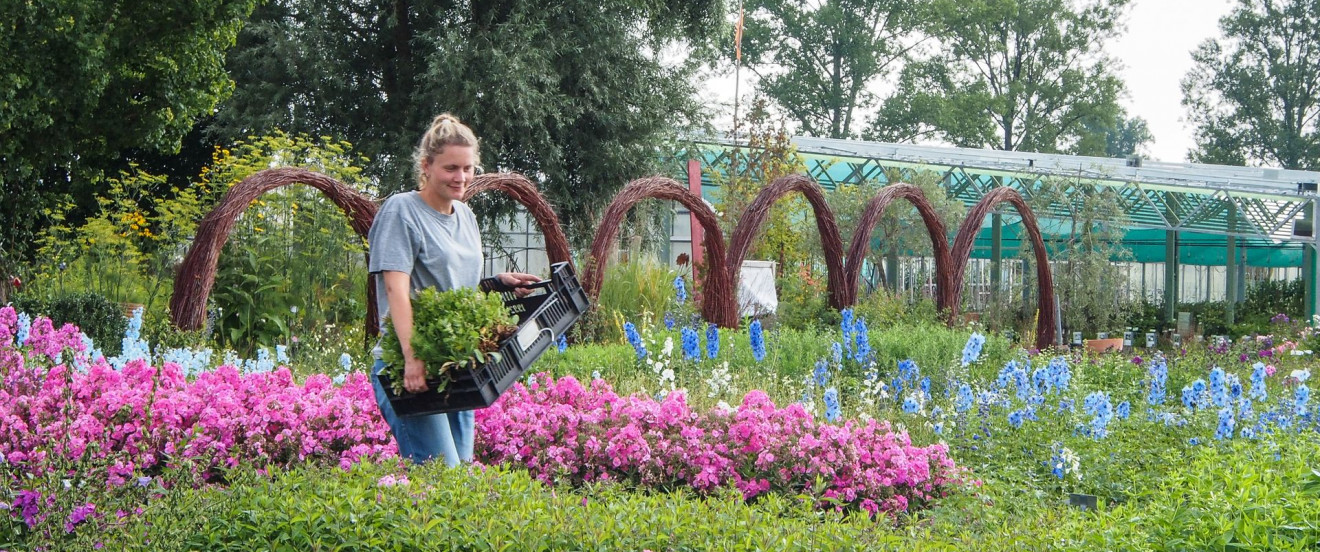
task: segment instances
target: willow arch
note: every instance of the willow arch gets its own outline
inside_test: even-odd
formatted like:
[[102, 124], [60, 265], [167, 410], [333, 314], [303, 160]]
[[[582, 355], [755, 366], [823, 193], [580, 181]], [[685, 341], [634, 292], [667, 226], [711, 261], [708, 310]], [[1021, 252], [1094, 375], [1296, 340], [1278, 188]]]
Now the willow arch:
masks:
[[849, 305], [856, 304], [862, 264], [869, 249], [870, 237], [886, 208], [896, 199], [905, 199], [917, 209], [929, 233], [933, 247], [937, 292], [936, 299], [938, 308], [942, 311], [950, 308], [953, 263], [946, 228], [934, 208], [919, 187], [909, 184], [901, 183], [882, 187], [872, 198], [865, 207], [858, 226], [854, 232], [845, 262], [845, 284], [844, 301]]
[[805, 175], [788, 175], [774, 180], [754, 198], [742, 215], [730, 241], [726, 264], [730, 284], [737, 282], [739, 271], [752, 243], [774, 204], [786, 194], [797, 191], [803, 194], [811, 205], [816, 221], [824, 252], [830, 304], [835, 309], [846, 309], [852, 302], [845, 301], [847, 285], [844, 279], [844, 273], [842, 243], [835, 218], [825, 199], [822, 189], [816, 181]]
[[1052, 275], [1043, 238], [1033, 212], [1019, 193], [1011, 188], [1001, 187], [990, 190], [968, 213], [955, 238], [952, 254], [955, 263], [948, 295], [952, 315], [957, 315], [967, 266], [975, 239], [987, 214], [1002, 203], [1010, 203], [1017, 209], [1032, 245], [1036, 261], [1037, 280], [1039, 285], [1036, 348], [1042, 350], [1055, 343], [1055, 317]]
[[703, 243], [708, 253], [709, 266], [704, 277], [702, 301], [702, 313], [706, 320], [724, 328], [736, 328], [739, 321], [737, 316], [730, 273], [723, 264], [725, 257], [725, 246], [716, 215], [702, 199], [674, 180], [666, 177], [654, 176], [630, 181], [611, 201], [594, 236], [591, 247], [591, 259], [584, 275], [583, 287], [592, 299], [598, 297], [603, 279], [605, 266], [613, 250], [619, 227], [627, 213], [636, 203], [649, 198], [679, 201], [693, 213], [704, 231]]
[[[201, 328], [205, 322], [207, 300], [214, 285], [219, 256], [238, 218], [255, 199], [268, 191], [294, 184], [304, 184], [319, 190], [344, 211], [353, 230], [365, 240], [378, 208], [373, 200], [329, 176], [305, 169], [286, 167], [259, 171], [241, 181], [226, 192], [215, 209], [206, 215], [199, 224], [196, 235], [181, 266], [170, 302], [171, 321], [179, 329], [192, 330]], [[367, 330], [369, 335], [375, 334], [376, 306], [374, 286], [367, 285]]]
[[524, 207], [537, 223], [544, 237], [547, 256], [550, 263], [566, 262], [573, 264], [568, 242], [557, 215], [550, 204], [533, 183], [521, 174], [513, 173], [497, 173], [476, 176], [472, 186], [467, 187], [464, 197], [464, 202], [482, 192], [496, 190], [503, 191]]

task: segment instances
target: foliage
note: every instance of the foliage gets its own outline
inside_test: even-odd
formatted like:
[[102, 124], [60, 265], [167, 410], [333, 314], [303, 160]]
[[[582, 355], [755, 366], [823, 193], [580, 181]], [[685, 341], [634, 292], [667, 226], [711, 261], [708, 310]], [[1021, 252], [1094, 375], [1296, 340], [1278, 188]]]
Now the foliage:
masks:
[[129, 325], [122, 306], [95, 292], [85, 292], [59, 295], [47, 300], [25, 295], [19, 296], [12, 305], [17, 311], [49, 318], [55, 326], [73, 324], [94, 341], [106, 355], [119, 355], [121, 347], [120, 339]]
[[1270, 164], [1287, 169], [1316, 170], [1320, 163], [1320, 55], [1314, 45], [1320, 42], [1320, 3], [1315, 0], [1239, 0], [1231, 13], [1220, 20], [1221, 37], [1206, 40], [1192, 53], [1194, 66], [1183, 80], [1183, 103], [1196, 130], [1196, 147], [1190, 158], [1201, 162], [1240, 165]]
[[931, 8], [936, 15], [934, 33], [943, 53], [907, 66], [899, 79], [898, 91], [885, 103], [864, 134], [865, 138], [899, 142], [935, 138], [963, 147], [1018, 151], [1065, 152], [1086, 134], [1086, 124], [1107, 124], [1119, 114], [1117, 100], [1123, 89], [1112, 62], [1104, 53], [1104, 41], [1120, 30], [1119, 16], [1129, 0], [1098, 0], [1079, 6], [1070, 0], [936, 0]]
[[[484, 292], [471, 288], [458, 288], [442, 291], [427, 287], [418, 292], [412, 300], [413, 330], [410, 343], [413, 354], [425, 363], [427, 380], [437, 382], [436, 391], [441, 390], [452, 378], [452, 370], [475, 368], [486, 361], [488, 355], [499, 361], [498, 349], [501, 342], [516, 330], [516, 320], [505, 306], [501, 294]], [[405, 356], [391, 316], [387, 321], [382, 345], [386, 367], [383, 373], [391, 377], [396, 393], [403, 394]]]
[[[0, 220], [6, 221], [0, 232], [0, 250], [17, 259], [28, 259], [34, 251], [29, 246], [44, 227], [53, 222], [45, 210], [72, 199], [84, 209], [93, 207], [92, 194], [101, 184], [98, 176], [107, 169], [115, 170], [126, 150], [176, 151], [184, 134], [230, 93], [232, 84], [223, 64], [225, 54], [257, 2], [253, 0], [169, 1], [150, 3], [109, 3], [81, 0], [62, 0], [53, 2], [9, 2], [0, 11], [0, 45], [6, 53], [0, 67], [0, 160]], [[83, 210], [67, 221], [78, 225]]]
[[1154, 140], [1146, 121], [1140, 117], [1128, 117], [1121, 111], [1112, 121], [1090, 121], [1086, 123], [1086, 131], [1081, 135], [1077, 144], [1071, 149], [1071, 153], [1077, 155], [1119, 158], [1144, 154], [1145, 146]]
[[58, 209], [47, 211], [53, 223], [41, 233], [38, 242], [39, 263], [33, 265], [32, 292], [48, 295], [64, 293], [65, 289], [86, 289], [100, 293], [114, 301], [141, 303], [149, 310], [155, 310], [172, 289], [173, 272], [215, 193], [207, 182], [191, 183], [183, 187], [171, 186], [165, 179], [131, 164], [129, 170], [107, 180], [105, 188], [95, 196], [98, 208], [79, 223], [74, 223], [78, 208], [71, 202], [62, 203]]
[[[885, 174], [882, 182], [867, 182], [861, 185], [840, 185], [826, 195], [836, 217], [845, 248], [855, 233], [867, 204], [888, 183], [909, 183], [919, 188], [933, 207], [947, 232], [954, 232], [966, 213], [966, 206], [958, 199], [950, 196], [942, 184], [942, 175], [929, 171], [892, 170]], [[933, 248], [930, 234], [915, 207], [905, 200], [898, 200], [889, 205], [872, 231], [869, 254], [865, 260], [876, 267], [883, 267], [876, 273], [884, 275], [884, 283], [897, 282], [896, 276], [889, 273], [898, 267], [898, 256], [931, 256]]]
[[920, 3], [903, 0], [758, 0], [748, 4], [743, 51], [751, 68], [762, 75], [757, 89], [770, 98], [798, 123], [804, 135], [833, 138], [853, 138], [854, 112], [870, 108], [877, 101], [872, 86], [906, 59], [917, 43], [922, 20], [928, 16], [922, 13]]
[[615, 331], [597, 336], [599, 341], [610, 341], [609, 334], [621, 338], [621, 323], [613, 323], [617, 319], [630, 320], [658, 325], [664, 315], [674, 310], [676, 306], [673, 282], [678, 274], [648, 257], [625, 263], [615, 263], [606, 269], [600, 293], [593, 308]]
[[[282, 0], [258, 8], [227, 63], [238, 84], [232, 99], [220, 108], [215, 132], [232, 139], [280, 127], [295, 132], [344, 137], [371, 161], [365, 170], [387, 193], [413, 187], [411, 150], [438, 110], [452, 112], [471, 125], [481, 138], [486, 168], [541, 176], [540, 188], [555, 205], [570, 237], [582, 245], [594, 229], [594, 215], [627, 179], [654, 171], [654, 149], [678, 128], [696, 124], [700, 119], [688, 77], [695, 61], [709, 57], [708, 47], [725, 11], [719, 0], [598, 2], [492, 2]], [[488, 217], [496, 208], [476, 209]], [[287, 83], [299, 83], [295, 94]]]
[[[735, 148], [729, 156], [729, 167], [711, 176], [717, 187], [714, 203], [723, 234], [730, 240], [750, 204], [761, 191], [777, 178], [803, 172], [805, 167], [782, 120], [776, 126], [764, 98], [758, 98], [747, 113], [747, 149]], [[776, 260], [780, 273], [808, 261], [809, 254], [803, 235], [811, 221], [808, 203], [800, 194], [790, 194], [776, 202], [765, 219], [748, 254], [748, 259]]]
[[[319, 324], [345, 324], [359, 322], [365, 309], [365, 240], [352, 230], [343, 211], [321, 192], [308, 186], [288, 186], [265, 193], [248, 207], [233, 228], [220, 258], [211, 299], [216, 318], [215, 331], [218, 342], [247, 354], [262, 346], [288, 343], [292, 337]], [[375, 191], [359, 166], [366, 161], [346, 142], [276, 132], [270, 135], [252, 138], [215, 151], [210, 165], [203, 169], [199, 185], [216, 190], [205, 205], [208, 210], [218, 202], [220, 194], [260, 170], [283, 165], [297, 166], [320, 172], [368, 195]]]
[[[1068, 238], [1061, 243], [1054, 242], [1053, 278], [1065, 328], [1091, 335], [1101, 331], [1114, 332], [1122, 329], [1132, 307], [1126, 296], [1127, 274], [1115, 262], [1130, 258], [1130, 252], [1122, 246], [1126, 219], [1117, 190], [1082, 183], [1056, 180], [1042, 180], [1033, 192], [1030, 202], [1035, 212], [1050, 212], [1061, 206], [1072, 214], [1068, 220], [1058, 222], [1054, 228], [1043, 227], [1042, 232], [1061, 232]], [[1030, 252], [1030, 243], [1023, 239], [1022, 250]], [[1034, 269], [1028, 272], [1034, 284]]]

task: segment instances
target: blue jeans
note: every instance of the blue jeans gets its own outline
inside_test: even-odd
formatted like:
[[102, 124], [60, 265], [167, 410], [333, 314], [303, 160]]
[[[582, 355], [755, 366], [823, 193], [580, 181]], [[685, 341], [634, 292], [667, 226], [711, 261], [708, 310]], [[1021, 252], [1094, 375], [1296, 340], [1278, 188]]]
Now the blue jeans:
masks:
[[473, 458], [474, 434], [474, 411], [444, 413], [429, 415], [401, 417], [395, 414], [377, 374], [385, 367], [383, 361], [377, 359], [370, 374], [377, 404], [384, 419], [390, 427], [398, 445], [400, 456], [421, 464], [442, 455], [447, 466], [455, 466], [462, 462], [471, 462]]

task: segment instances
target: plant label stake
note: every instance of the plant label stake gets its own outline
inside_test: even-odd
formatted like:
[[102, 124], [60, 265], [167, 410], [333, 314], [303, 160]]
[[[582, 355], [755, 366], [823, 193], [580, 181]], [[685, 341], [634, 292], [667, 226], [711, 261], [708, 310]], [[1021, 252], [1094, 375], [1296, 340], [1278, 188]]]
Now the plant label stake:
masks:
[[1078, 493], [1069, 493], [1069, 505], [1078, 508], [1083, 511], [1093, 511], [1097, 509], [1098, 503], [1097, 497], [1095, 495], [1091, 495]]
[[1077, 346], [1081, 346], [1083, 342], [1083, 332], [1079, 331], [1073, 331], [1072, 334], [1072, 339], [1073, 345]]
[[1132, 347], [1134, 338], [1134, 332], [1130, 331], [1125, 331], [1123, 339], [1124, 339], [1124, 347]]
[[1146, 348], [1154, 348], [1156, 345], [1156, 339], [1157, 334], [1153, 332], [1146, 332]]

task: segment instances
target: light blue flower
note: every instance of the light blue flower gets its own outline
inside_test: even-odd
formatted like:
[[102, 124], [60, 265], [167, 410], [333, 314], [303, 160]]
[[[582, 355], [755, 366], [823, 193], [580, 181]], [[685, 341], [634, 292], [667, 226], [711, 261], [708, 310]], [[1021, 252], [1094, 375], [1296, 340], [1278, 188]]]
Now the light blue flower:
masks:
[[918, 401], [913, 396], [909, 396], [904, 399], [902, 408], [905, 413], [912, 414], [917, 413], [920, 408]]
[[565, 335], [562, 334], [557, 337], [555, 341], [556, 347], [558, 352], [562, 353], [567, 349], [568, 345]]
[[827, 385], [829, 380], [829, 368], [827, 363], [823, 360], [818, 360], [815, 365], [812, 376], [814, 381], [817, 386], [823, 387]]
[[1253, 370], [1250, 378], [1251, 388], [1249, 396], [1254, 400], [1263, 401], [1268, 399], [1265, 380], [1266, 378], [1266, 365], [1260, 361], [1253, 364]]
[[20, 312], [17, 316], [16, 343], [20, 346], [24, 345], [30, 334], [31, 322], [31, 318], [26, 312]]
[[1008, 414], [1008, 421], [1010, 425], [1014, 428], [1020, 428], [1023, 424], [1024, 419], [1022, 410], [1017, 410]]
[[852, 334], [854, 327], [854, 315], [852, 309], [843, 309], [841, 312], [842, 321], [840, 326], [842, 331], [842, 343], [849, 348], [849, 352], [851, 352], [852, 342]]
[[1305, 415], [1310, 393], [1308, 387], [1304, 384], [1300, 384], [1296, 389], [1294, 395], [1294, 405], [1296, 415], [1301, 416]]
[[842, 363], [843, 359], [843, 348], [841, 344], [837, 341], [832, 344], [831, 349], [832, 356], [835, 364], [837, 365]]
[[985, 337], [978, 332], [973, 332], [969, 337], [965, 345], [962, 355], [962, 365], [965, 367], [978, 360], [985, 342]]
[[905, 382], [915, 382], [920, 374], [920, 370], [916, 363], [911, 359], [907, 359], [898, 362], [897, 366], [898, 370], [898, 375], [901, 380]]
[[954, 404], [955, 410], [959, 412], [966, 412], [970, 409], [974, 402], [974, 396], [971, 388], [966, 382], [959, 385], [957, 397]]
[[350, 371], [352, 364], [352, 359], [350, 355], [346, 353], [342, 353], [339, 359], [339, 364], [342, 371], [346, 372]]
[[1223, 408], [1219, 411], [1218, 418], [1218, 424], [1214, 438], [1218, 440], [1231, 439], [1233, 436], [1233, 432], [1235, 424], [1232, 408]]
[[838, 421], [841, 417], [841, 407], [837, 388], [831, 387], [824, 392], [823, 399], [826, 407], [825, 416], [831, 422]]
[[680, 276], [676, 276], [673, 282], [673, 286], [675, 291], [675, 294], [678, 305], [683, 305], [687, 298], [687, 292], [684, 279]]
[[290, 359], [287, 353], [288, 346], [281, 344], [276, 344], [276, 361], [280, 363], [288, 363]]
[[869, 344], [869, 333], [865, 321], [859, 317], [855, 319], [853, 330], [854, 330], [854, 345], [853, 359], [860, 363], [866, 363], [870, 358], [871, 348]]
[[1130, 416], [1131, 406], [1129, 401], [1123, 401], [1118, 405], [1116, 409], [1116, 413], [1117, 417], [1121, 420], [1127, 420]]
[[1165, 402], [1167, 393], [1166, 389], [1168, 373], [1166, 360], [1161, 356], [1157, 355], [1148, 365], [1148, 374], [1150, 378], [1148, 381], [1148, 393], [1147, 398], [1148, 404], [1155, 406], [1161, 405]]
[[673, 314], [667, 311], [664, 318], [664, 323], [667, 330], [673, 330], [675, 324], [675, 320]]

